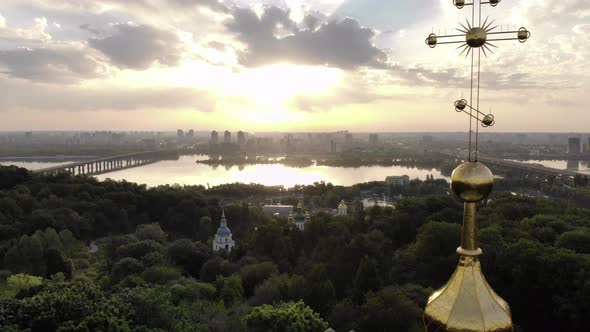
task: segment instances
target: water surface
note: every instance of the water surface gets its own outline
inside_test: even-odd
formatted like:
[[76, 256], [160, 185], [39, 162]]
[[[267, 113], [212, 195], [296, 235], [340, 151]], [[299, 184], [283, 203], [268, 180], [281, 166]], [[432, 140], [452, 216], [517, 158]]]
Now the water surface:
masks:
[[100, 175], [96, 178], [103, 179], [110, 178], [116, 180], [125, 180], [153, 186], [166, 184], [197, 185], [212, 186], [221, 184], [238, 182], [245, 183], [256, 183], [269, 186], [280, 185], [291, 187], [297, 184], [307, 185], [322, 181], [348, 186], [359, 183], [374, 181], [384, 181], [387, 176], [394, 175], [407, 175], [412, 179], [425, 179], [427, 175], [432, 175], [436, 178], [449, 179], [442, 175], [440, 171], [435, 169], [425, 170], [413, 168], [395, 166], [391, 167], [372, 166], [353, 168], [349, 167], [313, 166], [299, 168], [277, 164], [251, 165], [227, 167], [222, 166], [214, 167], [208, 165], [194, 163], [198, 159], [203, 159], [203, 156], [181, 156], [179, 160], [169, 161], [162, 161], [141, 167], [122, 170]]

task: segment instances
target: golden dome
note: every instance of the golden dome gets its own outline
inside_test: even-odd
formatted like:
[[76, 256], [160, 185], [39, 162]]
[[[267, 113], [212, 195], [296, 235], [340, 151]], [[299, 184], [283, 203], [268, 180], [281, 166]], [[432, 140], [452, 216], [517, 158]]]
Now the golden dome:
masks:
[[427, 332], [461, 331], [466, 332], [512, 332], [513, 328], [510, 309], [507, 303], [492, 289], [483, 276], [478, 257], [462, 256], [458, 265], [451, 279], [441, 288], [434, 292], [430, 297], [423, 316]]
[[482, 163], [469, 161], [460, 165], [452, 172], [451, 179], [451, 187], [453, 192], [464, 202], [478, 202], [488, 197], [492, 190], [494, 181], [492, 172], [484, 165]]

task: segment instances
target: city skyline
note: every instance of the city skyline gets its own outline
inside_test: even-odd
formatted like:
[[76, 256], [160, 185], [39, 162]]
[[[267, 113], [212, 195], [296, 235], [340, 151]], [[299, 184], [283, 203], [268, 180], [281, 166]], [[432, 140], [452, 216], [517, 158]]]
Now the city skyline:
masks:
[[[4, 93], [0, 105], [0, 131], [49, 130], [160, 130], [173, 131], [179, 128], [238, 130], [300, 132], [336, 131], [343, 127], [353, 132], [456, 132], [463, 119], [449, 112], [454, 106], [449, 102], [468, 92], [466, 61], [453, 47], [441, 52], [433, 66], [431, 53], [423, 43], [424, 35], [434, 31], [449, 32], [465, 15], [443, 0], [428, 2], [324, 0], [316, 1], [293, 1], [137, 0], [133, 1], [101, 0], [79, 3], [69, 0], [35, 0], [26, 2], [6, 0], [0, 7], [0, 87]], [[481, 69], [485, 88], [482, 100], [501, 121], [487, 132], [586, 132], [588, 100], [578, 97], [590, 88], [589, 51], [585, 46], [590, 40], [589, 11], [583, 0], [570, 0], [557, 3], [505, 0], [493, 11], [500, 28], [527, 26], [534, 33], [526, 44], [502, 49], [490, 56]]]

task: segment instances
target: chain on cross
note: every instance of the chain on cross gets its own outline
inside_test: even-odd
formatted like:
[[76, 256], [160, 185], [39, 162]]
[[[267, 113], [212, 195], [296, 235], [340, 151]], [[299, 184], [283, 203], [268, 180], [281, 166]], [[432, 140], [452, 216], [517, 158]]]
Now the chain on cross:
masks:
[[[469, 102], [465, 99], [456, 100], [454, 104], [456, 112], [463, 112], [469, 115], [469, 161], [477, 161], [478, 155], [479, 123], [484, 127], [494, 126], [495, 122], [493, 114], [485, 114], [480, 111], [480, 88], [481, 52], [487, 57], [488, 52], [493, 53], [491, 48], [498, 48], [492, 42], [496, 41], [517, 40], [522, 43], [529, 39], [531, 34], [526, 28], [522, 27], [518, 30], [499, 32], [494, 30], [499, 26], [493, 26], [494, 20], [488, 22], [489, 18], [486, 18], [482, 23], [482, 5], [489, 5], [493, 7], [497, 6], [501, 0], [491, 0], [487, 1], [477, 0], [473, 0], [470, 4], [463, 0], [453, 0], [453, 3], [459, 10], [467, 6], [471, 6], [471, 22], [466, 17], [466, 25], [459, 23], [461, 27], [456, 29], [460, 34], [438, 36], [432, 33], [426, 38], [425, 42], [431, 49], [440, 44], [462, 44], [456, 48], [462, 49], [460, 55], [465, 54], [466, 59], [471, 53], [471, 78]], [[477, 50], [477, 68], [475, 71], [475, 54]], [[474, 122], [476, 129], [474, 134], [473, 130], [473, 126]], [[475, 105], [473, 105], [474, 95], [475, 91]], [[477, 73], [477, 79], [474, 78]]]

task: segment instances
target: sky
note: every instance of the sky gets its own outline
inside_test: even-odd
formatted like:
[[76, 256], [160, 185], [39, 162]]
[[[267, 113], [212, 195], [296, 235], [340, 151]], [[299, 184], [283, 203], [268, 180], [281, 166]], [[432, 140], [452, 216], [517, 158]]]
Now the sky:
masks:
[[[423, 43], [428, 34], [454, 34], [471, 10], [454, 8], [451, 0], [313, 0], [0, 0], [0, 131], [41, 130], [173, 130], [177, 129], [271, 131], [320, 131], [349, 130], [355, 132], [420, 131], [465, 131], [468, 124], [467, 115], [454, 112], [453, 101], [469, 95], [470, 61], [453, 45], [439, 45], [432, 50]], [[590, 119], [590, 0], [504, 0], [496, 7], [482, 6], [483, 16], [494, 20], [498, 30], [526, 27], [532, 34], [528, 42], [500, 41], [492, 54], [481, 59], [481, 111], [495, 114], [496, 126], [484, 130], [503, 132], [588, 132]]]

